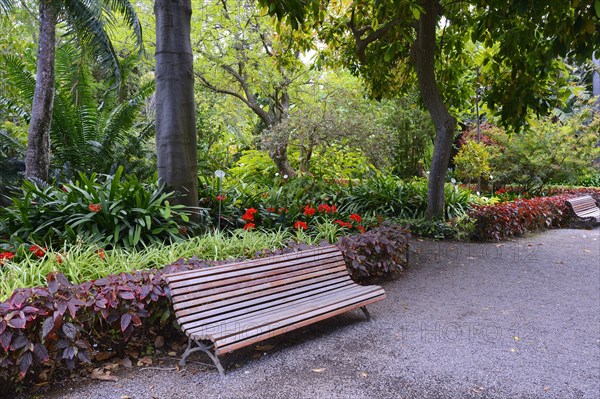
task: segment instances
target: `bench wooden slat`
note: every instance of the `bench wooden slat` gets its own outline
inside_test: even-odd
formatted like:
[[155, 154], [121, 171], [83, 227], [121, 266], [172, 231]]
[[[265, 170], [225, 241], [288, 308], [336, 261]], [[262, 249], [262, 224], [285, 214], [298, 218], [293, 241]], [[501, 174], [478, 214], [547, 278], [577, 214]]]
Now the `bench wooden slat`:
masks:
[[336, 281], [335, 283], [325, 287], [311, 291], [306, 291], [299, 290], [292, 295], [284, 296], [280, 296], [269, 302], [260, 300], [254, 301], [247, 307], [235, 307], [226, 313], [220, 312], [220, 309], [200, 315], [196, 314], [192, 315], [187, 319], [181, 323], [182, 330], [188, 334], [204, 332], [210, 330], [206, 327], [218, 323], [236, 323], [246, 320], [259, 314], [264, 315], [270, 314], [292, 303], [299, 303], [303, 300], [308, 299], [317, 294], [330, 292], [333, 289], [340, 289], [347, 288], [351, 285], [346, 281]]
[[207, 292], [218, 293], [233, 289], [240, 289], [257, 284], [256, 282], [271, 281], [275, 281], [304, 275], [316, 269], [320, 270], [335, 269], [345, 262], [341, 259], [328, 259], [317, 266], [309, 264], [294, 265], [286, 268], [279, 268], [236, 277], [230, 277], [222, 280], [212, 281], [205, 283], [199, 283], [195, 286], [175, 287], [170, 291], [175, 303], [180, 302], [179, 298], [186, 298], [185, 295], [192, 295], [196, 292]]
[[239, 311], [235, 311], [231, 313], [224, 313], [212, 312], [218, 314], [214, 318], [208, 319], [203, 318], [201, 314], [197, 320], [193, 319], [193, 315], [180, 323], [186, 332], [196, 332], [201, 330], [204, 326], [218, 322], [237, 323], [242, 322], [246, 322], [260, 314], [264, 315], [273, 314], [291, 303], [300, 304], [319, 294], [324, 295], [333, 295], [348, 287], [352, 287], [351, 283], [347, 281], [338, 281], [333, 284], [317, 288], [311, 291], [304, 291], [269, 302], [259, 302], [248, 307], [241, 307]]
[[308, 282], [305, 278], [288, 281], [280, 280], [276, 282], [258, 285], [239, 291], [229, 291], [212, 297], [195, 299], [181, 303], [177, 303], [178, 307], [176, 309], [178, 315], [182, 317], [194, 312], [202, 312], [217, 307], [222, 307], [230, 304], [253, 299], [259, 297], [264, 297], [268, 295], [290, 290], [306, 286], [309, 290], [314, 284], [325, 282], [336, 279], [343, 279], [348, 280], [347, 273], [344, 275], [345, 269], [338, 268], [336, 273], [326, 270], [310, 274], [311, 278]]
[[237, 335], [242, 334], [250, 336], [250, 332], [263, 329], [273, 329], [268, 326], [275, 325], [318, 308], [325, 309], [338, 303], [356, 302], [356, 298], [370, 297], [379, 293], [378, 288], [356, 286], [354, 287], [342, 287], [334, 291], [330, 291], [296, 301], [285, 303], [275, 308], [271, 308], [266, 312], [260, 312], [235, 321], [237, 325], [231, 324], [224, 324], [232, 327], [229, 329], [223, 329], [215, 334], [211, 334], [212, 338], [220, 343], [223, 342], [227, 343]]
[[261, 334], [260, 330], [256, 330], [258, 334], [251, 337], [247, 337], [243, 341], [231, 339], [216, 342], [216, 354], [223, 354], [255, 343], [317, 322], [346, 312], [350, 310], [365, 306], [383, 299], [385, 299], [385, 295], [378, 295], [370, 294], [362, 297], [337, 303], [324, 308], [318, 308], [306, 313], [286, 319], [278, 328]]
[[345, 265], [337, 263], [326, 267], [295, 271], [287, 274], [288, 278], [281, 279], [279, 275], [246, 281], [230, 285], [228, 289], [221, 287], [173, 296], [172, 300], [175, 310], [179, 310], [188, 307], [188, 302], [195, 300], [206, 298], [207, 301], [211, 301], [228, 298], [230, 296], [241, 295], [252, 292], [276, 287], [301, 281], [312, 278], [314, 279], [318, 278], [346, 270]]
[[[339, 255], [335, 257], [330, 256], [323, 258], [319, 257], [313, 261], [305, 260], [295, 260], [289, 263], [279, 263], [276, 268], [268, 265], [262, 265], [252, 269], [236, 270], [235, 266], [221, 274], [208, 276], [207, 278], [201, 277], [197, 277], [187, 280], [174, 283], [169, 283], [172, 291], [178, 294], [180, 293], [191, 292], [196, 290], [216, 287], [229, 284], [232, 282], [251, 280], [258, 277], [263, 277], [281, 274], [289, 271], [305, 269], [310, 267], [314, 267], [314, 262], [319, 262], [328, 263], [343, 260]], [[238, 264], [231, 264], [234, 266]]]
[[164, 277], [170, 285], [182, 281], [195, 277], [203, 277], [218, 274], [232, 270], [240, 270], [257, 267], [265, 265], [274, 265], [277, 263], [286, 263], [293, 264], [293, 261], [306, 262], [308, 258], [314, 257], [315, 260], [326, 259], [324, 258], [341, 255], [339, 251], [335, 246], [325, 246], [310, 251], [313, 256], [307, 256], [306, 251], [294, 252], [287, 254], [274, 256], [252, 260], [248, 260], [239, 262], [193, 270], [179, 272], [168, 274]]

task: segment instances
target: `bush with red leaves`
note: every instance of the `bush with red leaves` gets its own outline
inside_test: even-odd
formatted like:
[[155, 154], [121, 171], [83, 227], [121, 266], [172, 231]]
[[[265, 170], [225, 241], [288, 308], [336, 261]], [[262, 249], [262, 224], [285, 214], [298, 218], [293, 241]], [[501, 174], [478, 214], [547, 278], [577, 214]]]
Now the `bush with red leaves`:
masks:
[[543, 228], [558, 227], [566, 224], [571, 218], [570, 212], [565, 201], [575, 195], [561, 195], [550, 197], [537, 197], [529, 199], [522, 199], [511, 202], [504, 202], [493, 205], [475, 206], [469, 212], [469, 217], [476, 219], [476, 224], [473, 238], [480, 240], [494, 240], [498, 241], [513, 236], [521, 235], [528, 231], [538, 230]]

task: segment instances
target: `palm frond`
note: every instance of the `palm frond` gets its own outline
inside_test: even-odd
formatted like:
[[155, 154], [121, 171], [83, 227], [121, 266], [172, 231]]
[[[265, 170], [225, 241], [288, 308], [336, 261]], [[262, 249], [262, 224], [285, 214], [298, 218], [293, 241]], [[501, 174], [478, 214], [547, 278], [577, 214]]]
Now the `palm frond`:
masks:
[[11, 12], [12, 10], [14, 1], [12, 0], [0, 0], [0, 14], [2, 13], [7, 14]]
[[67, 28], [67, 35], [75, 37], [81, 42], [82, 47], [89, 48], [91, 53], [95, 56], [100, 66], [111, 73], [116, 77], [119, 83], [121, 79], [121, 70], [116, 53], [106, 30], [106, 21], [112, 18], [110, 15], [103, 15], [103, 11], [98, 2], [92, 1], [68, 0], [64, 0], [64, 16], [66, 20]]
[[130, 1], [126, 0], [106, 0], [105, 2], [108, 6], [109, 9], [122, 15], [124, 20], [127, 25], [133, 32], [136, 39], [136, 43], [138, 50], [139, 55], [142, 55], [144, 53], [144, 49], [142, 37], [142, 27], [135, 10], [133, 6]]

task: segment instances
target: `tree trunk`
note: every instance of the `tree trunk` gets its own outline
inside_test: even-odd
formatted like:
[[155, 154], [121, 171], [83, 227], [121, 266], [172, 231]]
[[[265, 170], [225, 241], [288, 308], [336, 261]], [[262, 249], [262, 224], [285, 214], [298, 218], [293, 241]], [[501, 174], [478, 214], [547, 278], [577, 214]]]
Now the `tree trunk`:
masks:
[[592, 55], [593, 64], [595, 68], [593, 75], [593, 94], [596, 98], [595, 105], [597, 110], [600, 111], [600, 59], [596, 58], [596, 51]]
[[48, 181], [50, 161], [50, 132], [52, 116], [55, 84], [55, 69], [56, 21], [57, 17], [55, 9], [51, 6], [51, 0], [40, 0], [39, 5], [39, 16], [40, 26], [36, 69], [36, 79], [30, 124], [28, 132], [28, 140], [26, 156], [26, 167], [25, 174], [26, 178], [36, 178]]
[[443, 101], [436, 83], [435, 72], [436, 30], [440, 9], [439, 0], [422, 0], [421, 4], [425, 11], [421, 16], [417, 26], [417, 37], [411, 48], [411, 57], [417, 73], [421, 96], [432, 118], [436, 131], [433, 156], [429, 174], [426, 215], [427, 219], [440, 218], [444, 216], [444, 182], [452, 147], [453, 137], [456, 127], [457, 121], [449, 112]]
[[157, 159], [159, 180], [169, 188], [184, 194], [177, 203], [195, 207], [198, 206], [197, 151], [197, 143], [195, 122], [193, 59], [190, 40], [191, 0], [156, 0], [154, 8], [156, 23], [156, 66], [155, 70], [156, 88], [156, 133]]

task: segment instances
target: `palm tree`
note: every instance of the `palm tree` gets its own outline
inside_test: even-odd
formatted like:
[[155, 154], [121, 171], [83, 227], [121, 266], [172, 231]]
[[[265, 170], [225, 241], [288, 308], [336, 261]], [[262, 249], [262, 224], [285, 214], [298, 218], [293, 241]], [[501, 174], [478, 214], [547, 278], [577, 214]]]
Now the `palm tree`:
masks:
[[[118, 92], [110, 89], [99, 96], [94, 95], [92, 69], [87, 63], [81, 61], [83, 57], [79, 49], [72, 45], [66, 44], [56, 50], [56, 83], [55, 87], [53, 116], [50, 134], [54, 168], [58, 166], [63, 177], [70, 178], [81, 172], [86, 174], [97, 173], [112, 174], [118, 165], [124, 166], [126, 173], [134, 173], [138, 176], [151, 173], [144, 161], [144, 168], [139, 163], [140, 158], [145, 159], [150, 148], [143, 143], [154, 130], [154, 122], [135, 125], [140, 110], [154, 91], [154, 80], [142, 86], [126, 101], [118, 101]], [[0, 93], [0, 106], [19, 116], [27, 123], [31, 118], [27, 105], [32, 103], [36, 83], [31, 70], [32, 65], [13, 55], [5, 55], [0, 57], [8, 81], [13, 89], [10, 98]], [[0, 156], [3, 142], [8, 147], [9, 142], [2, 140], [2, 132], [0, 129]]]
[[[122, 15], [125, 22], [134, 32], [141, 53], [142, 47], [141, 26], [131, 3], [127, 0], [97, 0], [93, 1], [75, 0], [38, 0], [39, 12], [39, 34], [36, 73], [36, 81], [28, 135], [25, 177], [48, 180], [50, 161], [50, 132], [52, 119], [55, 83], [55, 67], [56, 29], [59, 22], [64, 22], [68, 35], [74, 35], [82, 45], [89, 48], [103, 68], [112, 71], [119, 81], [120, 69], [117, 56], [105, 28], [108, 21], [114, 20], [114, 14]], [[10, 10], [15, 0], [0, 0], [0, 9], [6, 12]]]

